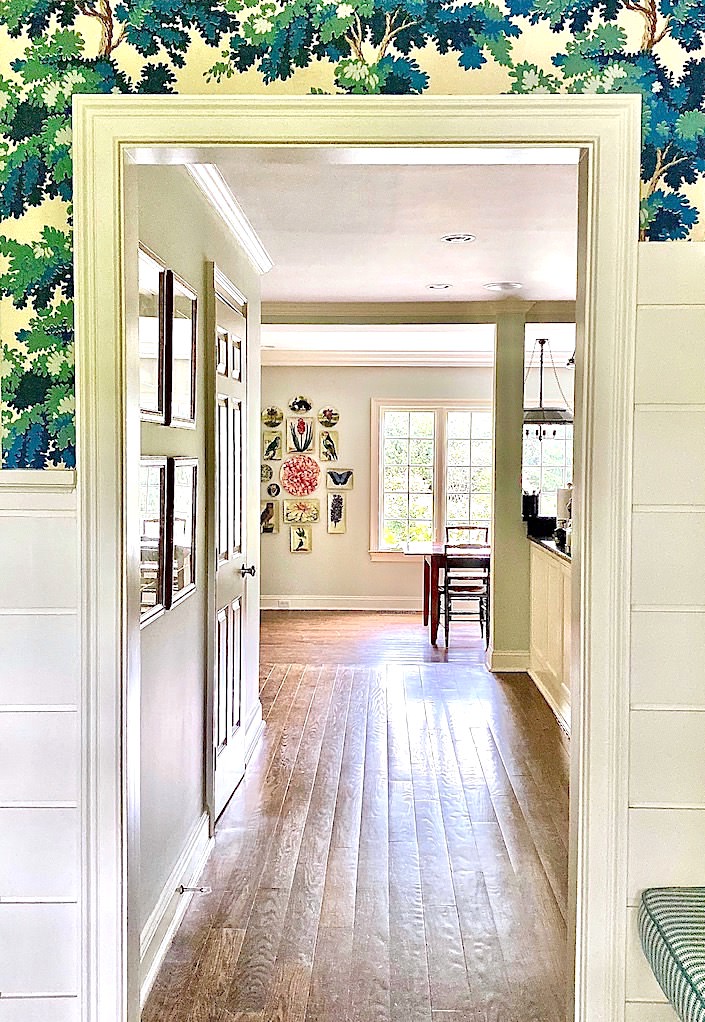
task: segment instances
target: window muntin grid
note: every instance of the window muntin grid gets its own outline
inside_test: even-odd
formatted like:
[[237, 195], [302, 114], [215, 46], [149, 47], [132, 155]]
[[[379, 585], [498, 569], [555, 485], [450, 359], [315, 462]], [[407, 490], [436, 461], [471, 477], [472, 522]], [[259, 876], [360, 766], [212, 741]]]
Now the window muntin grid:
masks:
[[446, 525], [467, 525], [491, 527], [492, 509], [492, 414], [488, 411], [453, 410], [446, 413]]
[[555, 517], [557, 508], [557, 489], [566, 487], [573, 477], [573, 424], [556, 424], [545, 427], [547, 435], [540, 440], [535, 434], [534, 428], [529, 427], [529, 435], [524, 434], [523, 441], [522, 476], [522, 485], [524, 492], [532, 493], [539, 492], [539, 515]]
[[446, 524], [492, 526], [492, 412], [486, 407], [476, 410], [470, 407], [444, 405], [440, 402], [432, 407], [380, 407], [379, 432], [380, 500], [378, 510], [379, 531], [378, 550], [399, 550], [408, 542], [417, 543], [444, 541]]

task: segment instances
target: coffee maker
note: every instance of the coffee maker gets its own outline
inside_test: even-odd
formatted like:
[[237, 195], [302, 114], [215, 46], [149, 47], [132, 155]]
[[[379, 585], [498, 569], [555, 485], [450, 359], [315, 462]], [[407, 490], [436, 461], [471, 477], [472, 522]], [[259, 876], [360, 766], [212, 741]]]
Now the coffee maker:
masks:
[[572, 487], [570, 483], [567, 487], [558, 489], [557, 494], [557, 522], [556, 526], [555, 539], [558, 546], [564, 548], [569, 554], [571, 546], [572, 526]]

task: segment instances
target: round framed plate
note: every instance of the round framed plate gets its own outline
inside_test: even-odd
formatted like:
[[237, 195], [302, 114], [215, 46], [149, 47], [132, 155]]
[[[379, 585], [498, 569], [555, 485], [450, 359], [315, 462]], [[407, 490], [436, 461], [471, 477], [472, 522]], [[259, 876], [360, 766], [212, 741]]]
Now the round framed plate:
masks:
[[270, 406], [263, 409], [261, 416], [262, 423], [269, 428], [275, 428], [282, 423], [284, 416], [283, 410], [277, 406]]
[[322, 408], [318, 413], [318, 421], [323, 427], [330, 428], [336, 426], [339, 421], [340, 415], [337, 409], [330, 407]]
[[273, 477], [273, 470], [271, 465], [267, 464], [261, 464], [261, 482], [264, 483], [269, 482]]
[[281, 492], [281, 488], [278, 483], [272, 482], [267, 488], [267, 494], [271, 497], [278, 497]]
[[310, 398], [302, 395], [297, 395], [290, 400], [288, 406], [291, 411], [297, 413], [306, 413], [311, 411], [312, 407], [312, 402]]
[[305, 454], [294, 454], [283, 463], [280, 472], [281, 483], [285, 491], [294, 496], [307, 496], [314, 492], [318, 484], [320, 473], [320, 467], [314, 459]]

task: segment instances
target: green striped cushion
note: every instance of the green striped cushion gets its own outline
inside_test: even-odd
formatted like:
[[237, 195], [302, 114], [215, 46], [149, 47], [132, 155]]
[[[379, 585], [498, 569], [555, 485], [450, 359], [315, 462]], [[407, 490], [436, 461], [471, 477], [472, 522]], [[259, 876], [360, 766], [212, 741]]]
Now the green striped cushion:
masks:
[[638, 923], [643, 950], [662, 989], [683, 1022], [705, 1022], [705, 888], [656, 888], [642, 892]]

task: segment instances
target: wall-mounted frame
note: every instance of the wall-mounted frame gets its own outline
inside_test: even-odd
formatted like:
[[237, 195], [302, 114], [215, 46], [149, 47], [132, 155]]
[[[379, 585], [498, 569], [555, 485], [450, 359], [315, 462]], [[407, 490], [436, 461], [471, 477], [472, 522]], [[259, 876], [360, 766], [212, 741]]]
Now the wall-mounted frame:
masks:
[[169, 609], [196, 589], [196, 540], [197, 518], [197, 458], [168, 458], [167, 463], [167, 494], [166, 565], [165, 606]]
[[140, 377], [140, 411], [142, 419], [161, 423], [165, 423], [165, 282], [166, 268], [162, 262], [144, 246], [140, 244], [138, 255], [138, 275], [139, 295], [138, 334]]
[[163, 457], [147, 457], [140, 459], [139, 499], [140, 541], [140, 623], [145, 625], [164, 612], [166, 606], [165, 587], [164, 557], [166, 538], [167, 514], [167, 459]]
[[165, 275], [165, 367], [166, 419], [167, 425], [194, 428], [196, 416], [196, 360], [197, 338], [197, 295], [188, 284], [167, 268]]

